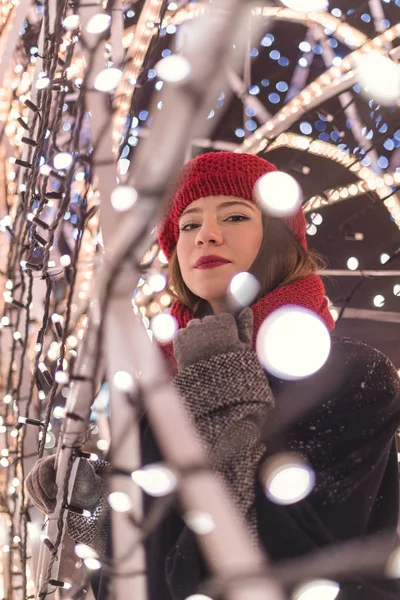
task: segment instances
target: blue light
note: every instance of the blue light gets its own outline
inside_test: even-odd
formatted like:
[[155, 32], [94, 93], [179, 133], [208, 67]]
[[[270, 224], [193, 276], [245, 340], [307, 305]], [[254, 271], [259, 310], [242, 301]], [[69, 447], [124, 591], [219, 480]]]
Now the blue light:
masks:
[[218, 101], [220, 101], [224, 100], [225, 96], [225, 93], [223, 92], [222, 91], [218, 98]]
[[261, 80], [261, 85], [264, 87], [268, 87], [270, 82], [269, 81], [269, 80], [265, 78]]
[[269, 94], [268, 98], [270, 102], [274, 104], [278, 104], [280, 101], [280, 95], [274, 92], [270, 94]]
[[247, 129], [252, 132], [253, 130], [254, 132], [256, 128], [257, 130], [257, 123], [252, 119], [248, 120], [247, 120], [245, 124], [246, 129]]
[[387, 19], [383, 19], [381, 22], [382, 26], [386, 29], [390, 27], [391, 24], [389, 20]]
[[360, 85], [358, 83], [354, 85], [352, 89], [357, 93], [360, 93], [361, 89]]
[[400, 129], [398, 129], [394, 134], [394, 138], [398, 141], [400, 141]]
[[278, 60], [278, 64], [283, 67], [287, 67], [289, 64], [289, 59], [287, 57], [281, 56]]
[[341, 137], [339, 132], [335, 130], [333, 131], [332, 131], [330, 135], [331, 139], [335, 142], [339, 141]]
[[386, 123], [385, 123], [378, 129], [379, 133], [386, 133], [388, 129], [388, 127]]
[[342, 16], [342, 11], [338, 8], [334, 8], [331, 10], [331, 14], [336, 17], [339, 18]]
[[330, 139], [330, 137], [328, 133], [327, 132], [323, 132], [319, 135], [319, 139], [325, 142], [328, 142]]
[[389, 163], [388, 159], [384, 156], [380, 156], [377, 162], [379, 167], [383, 169], [385, 169], [388, 167]]
[[315, 44], [312, 49], [313, 53], [317, 55], [321, 55], [323, 51], [323, 50], [320, 44]]
[[370, 14], [366, 13], [363, 13], [361, 16], [361, 20], [366, 23], [367, 23], [371, 22], [371, 18]]
[[245, 114], [250, 117], [252, 117], [256, 115], [256, 111], [253, 107], [249, 106], [248, 105], [245, 109]]
[[208, 115], [207, 118], [208, 120], [214, 117], [215, 115], [215, 111], [213, 110], [211, 110]]
[[260, 43], [263, 47], [267, 47], [271, 46], [274, 41], [274, 36], [271, 34], [266, 34], [262, 39]]
[[128, 145], [125, 145], [122, 151], [120, 158], [126, 158], [129, 154], [129, 152], [130, 150]]
[[337, 48], [338, 45], [338, 41], [334, 38], [330, 38], [329, 37], [328, 44], [331, 48]]
[[389, 139], [386, 139], [383, 145], [386, 150], [391, 151], [395, 148], [395, 145], [392, 139], [388, 138]]
[[149, 69], [147, 75], [148, 79], [154, 79], [157, 75], [156, 71], [153, 69]]
[[279, 51], [277, 50], [272, 50], [269, 54], [270, 58], [273, 60], [278, 60], [280, 57], [281, 56]]
[[253, 57], [257, 57], [259, 54], [259, 52], [257, 48], [252, 48], [252, 50], [250, 52], [250, 56]]
[[299, 127], [301, 132], [305, 135], [308, 135], [312, 133], [312, 127], [310, 123], [306, 121], [303, 121], [300, 125]]
[[162, 57], [164, 58], [170, 55], [171, 54], [171, 50], [169, 49], [164, 49], [161, 54]]
[[279, 81], [276, 85], [276, 89], [280, 92], [286, 92], [288, 89], [288, 85], [287, 83], [283, 81]]
[[260, 93], [260, 89], [258, 85], [254, 85], [250, 87], [249, 92], [250, 95], [258, 95]]
[[315, 128], [319, 131], [325, 131], [326, 127], [326, 123], [324, 121], [320, 120], [317, 120], [315, 124]]
[[301, 57], [298, 61], [299, 66], [306, 68], [308, 66], [308, 62], [306, 58], [305, 57]]
[[138, 116], [139, 120], [144, 121], [147, 119], [149, 114], [148, 111], [144, 110], [143, 110], [141, 111], [140, 111]]
[[364, 166], [370, 166], [371, 164], [371, 159], [367, 154], [360, 162], [361, 165]]
[[245, 133], [243, 129], [241, 128], [237, 128], [235, 131], [235, 135], [240, 138], [243, 138], [245, 135]]
[[126, 16], [129, 18], [133, 18], [135, 15], [135, 11], [131, 9], [127, 11]]

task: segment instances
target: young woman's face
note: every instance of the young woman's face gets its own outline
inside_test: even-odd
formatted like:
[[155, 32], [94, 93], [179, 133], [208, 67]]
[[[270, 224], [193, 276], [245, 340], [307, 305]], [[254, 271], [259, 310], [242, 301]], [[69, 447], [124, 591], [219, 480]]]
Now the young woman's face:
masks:
[[[224, 310], [226, 294], [232, 277], [239, 272], [248, 271], [255, 259], [261, 246], [263, 235], [262, 213], [254, 202], [231, 196], [211, 196], [193, 201], [182, 214], [179, 220], [179, 237], [177, 245], [177, 256], [183, 280], [192, 293], [209, 302], [215, 314]], [[211, 256], [216, 257], [215, 260], [206, 258]], [[201, 264], [203, 258], [209, 261]]]

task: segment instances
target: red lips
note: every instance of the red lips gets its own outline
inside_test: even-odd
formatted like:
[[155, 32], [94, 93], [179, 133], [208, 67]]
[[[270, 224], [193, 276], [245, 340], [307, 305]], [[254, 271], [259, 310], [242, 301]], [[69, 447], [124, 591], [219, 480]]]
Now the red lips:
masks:
[[215, 255], [204, 256], [199, 258], [194, 265], [195, 268], [200, 268], [200, 269], [217, 267], [231, 262], [232, 261], [227, 260], [222, 257]]

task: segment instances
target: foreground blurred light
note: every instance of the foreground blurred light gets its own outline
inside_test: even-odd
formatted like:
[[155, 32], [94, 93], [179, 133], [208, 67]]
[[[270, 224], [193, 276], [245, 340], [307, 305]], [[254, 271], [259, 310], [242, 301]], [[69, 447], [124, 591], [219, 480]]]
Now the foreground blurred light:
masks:
[[51, 80], [47, 77], [42, 77], [37, 80], [35, 84], [36, 89], [40, 90], [44, 89], [49, 85], [50, 81]]
[[174, 336], [178, 328], [178, 324], [175, 318], [171, 315], [167, 313], [160, 313], [151, 319], [151, 329], [156, 340], [163, 342], [169, 342]]
[[202, 594], [195, 594], [186, 598], [185, 600], [213, 600], [210, 596]]
[[122, 185], [115, 188], [112, 192], [110, 197], [111, 203], [115, 211], [122, 212], [128, 210], [133, 207], [136, 202], [137, 198], [137, 191], [133, 187], [129, 186]]
[[86, 27], [87, 32], [92, 34], [104, 32], [110, 26], [111, 20], [111, 16], [107, 14], [103, 13], [104, 14], [98, 14], [93, 16], [89, 21]]
[[325, 579], [316, 579], [316, 580], [308, 582], [296, 588], [293, 594], [293, 600], [334, 600], [337, 596], [340, 590], [340, 587], [338, 583], [334, 581]]
[[171, 493], [175, 488], [177, 484], [177, 479], [174, 473], [167, 467], [160, 463], [156, 464], [148, 465], [132, 473], [132, 480], [148, 494], [155, 497], [161, 497]]
[[257, 180], [254, 189], [255, 194], [262, 210], [268, 214], [277, 217], [287, 216], [296, 212], [301, 205], [302, 199], [302, 191], [300, 186], [296, 180], [289, 174], [279, 171], [273, 171], [262, 176]]
[[393, 60], [376, 52], [372, 52], [374, 53], [358, 55], [354, 58], [355, 74], [357, 80], [361, 87], [362, 92], [368, 97], [372, 98], [382, 104], [388, 106], [393, 105], [400, 96], [400, 68]]
[[85, 544], [79, 543], [74, 546], [74, 551], [77, 556], [82, 559], [89, 558], [98, 558], [98, 554], [89, 546]]
[[102, 566], [101, 562], [98, 559], [94, 558], [85, 558], [83, 562], [88, 569], [95, 570], [100, 569]]
[[391, 578], [400, 579], [400, 546], [399, 546], [393, 550], [388, 559], [385, 568], [385, 572], [386, 576]]
[[166, 277], [164, 274], [160, 273], [155, 273], [151, 275], [150, 276], [147, 281], [151, 289], [155, 292], [161, 292], [165, 287], [167, 282]]
[[214, 520], [211, 514], [198, 511], [194, 510], [190, 511], [184, 515], [184, 520], [187, 526], [193, 531], [198, 534], [203, 535], [207, 534], [214, 530], [216, 525]]
[[63, 152], [61, 152], [54, 156], [53, 163], [55, 168], [58, 169], [65, 169], [69, 167], [72, 163], [73, 158], [71, 154]]
[[229, 291], [234, 305], [238, 307], [246, 307], [253, 303], [253, 302], [260, 290], [260, 284], [255, 276], [247, 272], [242, 272], [235, 275], [232, 279], [229, 286]]
[[189, 62], [185, 57], [178, 55], [172, 55], [172, 54], [160, 60], [155, 66], [155, 69], [159, 78], [167, 82], [174, 83], [182, 81], [188, 76], [191, 70], [191, 66]]
[[132, 376], [128, 372], [124, 371], [119, 371], [115, 373], [113, 379], [113, 383], [116, 388], [120, 391], [126, 393], [131, 393], [134, 389], [134, 381]]
[[78, 27], [80, 23], [80, 20], [79, 15], [69, 15], [69, 16], [65, 18], [62, 22], [63, 27], [67, 30], [72, 30]]
[[385, 303], [385, 298], [383, 295], [379, 294], [375, 296], [373, 300], [373, 304], [377, 307], [383, 307]]
[[304, 378], [318, 371], [325, 363], [329, 355], [331, 342], [327, 327], [317, 314], [303, 307], [295, 306], [284, 306], [272, 312], [262, 324], [257, 335], [256, 346], [257, 354], [261, 364], [272, 374], [283, 379], [292, 380]]
[[287, 7], [294, 10], [302, 12], [321, 11], [327, 11], [329, 3], [328, 0], [282, 0], [282, 3]]
[[116, 68], [109, 68], [101, 71], [97, 74], [94, 80], [94, 88], [102, 92], [107, 92], [111, 91], [116, 88], [121, 79], [123, 74], [121, 70]]
[[60, 406], [56, 406], [53, 410], [53, 417], [56, 419], [60, 419], [64, 418], [65, 414], [65, 408], [64, 408]]
[[132, 509], [132, 503], [130, 497], [126, 494], [122, 492], [117, 491], [109, 494], [108, 498], [108, 502], [113, 510], [117, 512], [126, 512]]
[[291, 453], [284, 453], [269, 458], [264, 464], [261, 470], [261, 478], [266, 496], [276, 504], [287, 505], [295, 503], [306, 497], [313, 489], [315, 482], [315, 475], [313, 470], [302, 457]]
[[60, 264], [64, 267], [68, 267], [71, 263], [71, 258], [69, 255], [65, 254], [60, 257]]
[[359, 266], [359, 262], [357, 258], [355, 257], [350, 257], [347, 262], [347, 266], [349, 270], [357, 270]]

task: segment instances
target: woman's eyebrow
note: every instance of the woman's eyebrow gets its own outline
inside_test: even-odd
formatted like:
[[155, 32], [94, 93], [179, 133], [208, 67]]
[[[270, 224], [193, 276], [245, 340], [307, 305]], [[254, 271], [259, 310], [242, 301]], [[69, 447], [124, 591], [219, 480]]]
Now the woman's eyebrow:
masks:
[[[255, 209], [254, 203], [247, 202], [233, 201], [228, 201], [222, 203], [218, 205], [217, 209], [234, 206], [235, 205], [242, 206], [246, 206], [254, 211]], [[195, 213], [201, 213], [203, 209], [197, 208], [189, 208], [182, 212], [180, 219], [181, 218], [185, 215]]]

